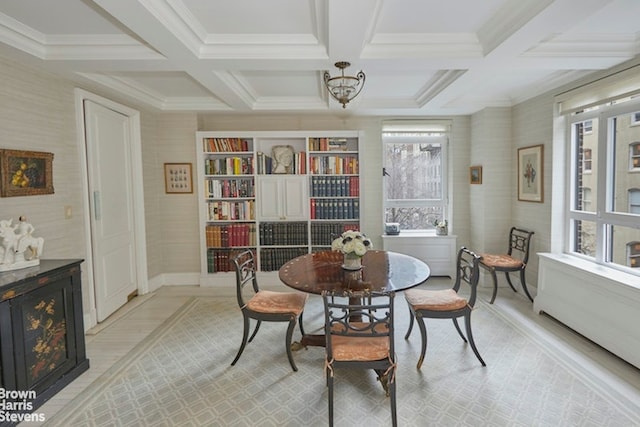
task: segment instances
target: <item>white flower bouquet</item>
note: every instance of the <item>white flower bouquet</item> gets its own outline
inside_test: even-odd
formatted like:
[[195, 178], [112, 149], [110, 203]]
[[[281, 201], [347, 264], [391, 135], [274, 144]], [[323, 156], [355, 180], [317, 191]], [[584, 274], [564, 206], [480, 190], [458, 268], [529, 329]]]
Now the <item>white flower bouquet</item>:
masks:
[[372, 248], [372, 243], [370, 239], [366, 237], [366, 235], [357, 230], [347, 230], [339, 237], [332, 241], [331, 249], [334, 251], [339, 251], [346, 255], [353, 254], [360, 257], [364, 256], [368, 249]]

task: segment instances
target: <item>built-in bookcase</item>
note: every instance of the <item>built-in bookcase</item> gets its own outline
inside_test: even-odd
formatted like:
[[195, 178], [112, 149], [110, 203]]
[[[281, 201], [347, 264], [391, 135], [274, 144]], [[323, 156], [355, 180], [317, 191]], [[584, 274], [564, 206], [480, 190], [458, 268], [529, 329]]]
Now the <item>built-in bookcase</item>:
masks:
[[[302, 254], [329, 249], [332, 239], [348, 229], [360, 229], [360, 171], [359, 132], [318, 131], [314, 132], [198, 132], [196, 136], [197, 157], [197, 185], [199, 192], [201, 243], [201, 284], [215, 284], [218, 279], [228, 280], [233, 268], [231, 260], [240, 251], [250, 249], [255, 252], [260, 272], [275, 272], [286, 262]], [[283, 167], [282, 157], [276, 153], [284, 153], [291, 158]]]

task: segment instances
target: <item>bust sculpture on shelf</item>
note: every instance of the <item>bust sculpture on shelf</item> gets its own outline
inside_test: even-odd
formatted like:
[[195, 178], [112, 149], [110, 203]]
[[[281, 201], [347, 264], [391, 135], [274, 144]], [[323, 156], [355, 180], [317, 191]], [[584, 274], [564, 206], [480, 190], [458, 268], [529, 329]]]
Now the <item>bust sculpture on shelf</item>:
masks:
[[14, 270], [39, 265], [43, 249], [44, 241], [43, 237], [34, 237], [32, 234], [36, 229], [30, 224], [24, 216], [20, 216], [17, 224], [13, 224], [13, 219], [4, 220], [0, 220], [0, 272]]
[[288, 145], [281, 145], [277, 146], [273, 146], [272, 153], [275, 163], [273, 169], [273, 173], [278, 174], [282, 174], [291, 173], [291, 167], [293, 162], [294, 154], [294, 150], [292, 146]]

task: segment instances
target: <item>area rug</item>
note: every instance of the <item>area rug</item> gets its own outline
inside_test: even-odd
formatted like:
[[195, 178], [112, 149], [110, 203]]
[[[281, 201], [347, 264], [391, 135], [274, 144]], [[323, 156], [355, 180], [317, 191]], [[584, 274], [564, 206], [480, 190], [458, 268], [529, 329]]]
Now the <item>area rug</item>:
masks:
[[[324, 348], [315, 347], [293, 353], [299, 370], [292, 372], [284, 350], [285, 324], [264, 322], [254, 341], [248, 345], [235, 367], [230, 366], [241, 340], [242, 320], [234, 300], [227, 298], [193, 298], [126, 356], [47, 422], [49, 426], [327, 426], [327, 392], [323, 375]], [[399, 367], [397, 378], [399, 426], [640, 426], [640, 417], [605, 390], [571, 367], [571, 362], [555, 354], [520, 328], [515, 327], [494, 307], [481, 302], [473, 314], [474, 337], [487, 366], [482, 367], [469, 347], [460, 339], [450, 320], [427, 320], [429, 339], [426, 358], [421, 370], [415, 369], [421, 343], [417, 327], [408, 341], [404, 337], [409, 316], [403, 298], [397, 298], [396, 338]], [[391, 426], [389, 401], [372, 371], [336, 370], [335, 393], [335, 426]], [[306, 331], [322, 327], [322, 305], [320, 297], [311, 297], [305, 312]]]

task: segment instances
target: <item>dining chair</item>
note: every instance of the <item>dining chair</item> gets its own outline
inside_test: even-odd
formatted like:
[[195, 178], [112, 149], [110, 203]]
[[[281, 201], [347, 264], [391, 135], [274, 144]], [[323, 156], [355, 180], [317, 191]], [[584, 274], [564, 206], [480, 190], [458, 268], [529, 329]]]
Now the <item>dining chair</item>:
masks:
[[[303, 312], [308, 295], [300, 292], [277, 292], [259, 289], [256, 273], [256, 265], [254, 253], [250, 250], [246, 250], [235, 256], [232, 260], [235, 268], [236, 280], [237, 301], [243, 316], [244, 325], [242, 343], [235, 358], [231, 364], [232, 366], [236, 364], [244, 350], [247, 343], [253, 340], [258, 331], [262, 321], [279, 322], [289, 322], [285, 342], [287, 354], [290, 364], [294, 371], [298, 370], [293, 358], [291, 345], [293, 332], [298, 319], [301, 333], [304, 337], [302, 320]], [[256, 323], [254, 330], [249, 339], [250, 319], [254, 319]]]
[[[464, 342], [468, 342], [477, 358], [484, 367], [486, 364], [480, 355], [474, 341], [471, 325], [471, 314], [476, 301], [477, 289], [479, 274], [479, 263], [482, 258], [463, 246], [458, 252], [456, 268], [456, 277], [452, 288], [443, 290], [409, 289], [403, 293], [410, 309], [410, 323], [404, 339], [409, 339], [414, 323], [414, 317], [417, 322], [421, 333], [421, 353], [417, 365], [417, 369], [421, 368], [425, 356], [427, 344], [427, 333], [424, 318], [445, 319], [452, 319], [457, 331]], [[468, 296], [464, 296], [459, 293], [464, 282], [470, 287]], [[464, 318], [466, 333], [466, 339], [458, 323], [460, 317]]]
[[514, 292], [517, 292], [511, 281], [509, 274], [511, 272], [520, 272], [520, 281], [523, 289], [529, 300], [533, 302], [533, 299], [528, 290], [525, 279], [525, 270], [528, 262], [531, 237], [535, 232], [512, 226], [509, 233], [508, 249], [506, 254], [497, 254], [481, 253], [482, 260], [480, 262], [480, 266], [490, 272], [493, 280], [493, 294], [490, 303], [494, 303], [498, 289], [496, 272], [504, 272], [509, 285]]
[[397, 426], [396, 403], [396, 386], [395, 382], [396, 360], [394, 345], [394, 292], [382, 293], [361, 292], [338, 293], [323, 291], [322, 296], [324, 304], [326, 349], [325, 372], [328, 390], [329, 425], [333, 427], [334, 411], [334, 370], [339, 367], [373, 369], [382, 385], [386, 394], [390, 398], [392, 425]]

